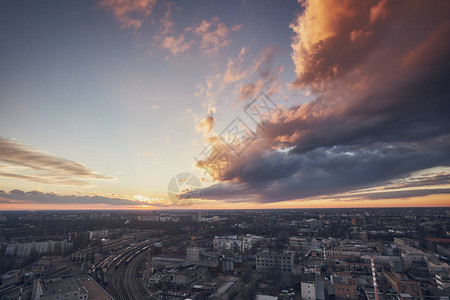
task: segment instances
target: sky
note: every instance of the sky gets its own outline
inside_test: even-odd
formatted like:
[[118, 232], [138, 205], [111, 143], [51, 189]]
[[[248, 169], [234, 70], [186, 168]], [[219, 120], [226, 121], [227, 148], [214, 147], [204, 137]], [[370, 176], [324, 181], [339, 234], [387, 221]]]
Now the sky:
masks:
[[38, 1], [2, 0], [0, 9], [0, 210], [95, 209], [210, 209], [450, 206], [450, 86], [448, 80], [450, 73], [450, 2], [418, 0], [403, 1], [379, 0], [252, 1], [68, 0]]

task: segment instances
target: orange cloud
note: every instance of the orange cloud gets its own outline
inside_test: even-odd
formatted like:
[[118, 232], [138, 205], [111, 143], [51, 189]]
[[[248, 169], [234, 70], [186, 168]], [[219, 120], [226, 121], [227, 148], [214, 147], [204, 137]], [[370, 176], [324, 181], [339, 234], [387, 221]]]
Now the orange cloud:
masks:
[[197, 127], [198, 132], [199, 131], [201, 131], [205, 130], [208, 135], [212, 130], [214, 122], [214, 118], [213, 116], [209, 116], [205, 118], [204, 118]]
[[229, 59], [227, 65], [227, 69], [224, 75], [224, 82], [225, 84], [230, 83], [232, 83], [243, 79], [247, 77], [249, 72], [248, 71], [248, 70], [243, 69], [241, 65], [244, 59], [243, 57], [247, 51], [247, 47], [243, 47], [240, 51], [239, 55], [237, 60], [235, 60]]
[[253, 98], [260, 94], [263, 90], [269, 96], [279, 91], [281, 87], [281, 83], [279, 82], [279, 78], [284, 69], [283, 67], [273, 67], [273, 63], [274, 57], [278, 50], [276, 47], [266, 47], [261, 52], [258, 57], [254, 59], [252, 68], [246, 72], [253, 75], [253, 80], [250, 82], [240, 87], [240, 100], [242, 101]]
[[[219, 183], [202, 189], [202, 197], [206, 199], [223, 199], [264, 202], [292, 200], [351, 191], [373, 186], [382, 186], [391, 180], [403, 178], [409, 173], [440, 166], [448, 166], [450, 159], [448, 152], [449, 139], [448, 104], [449, 87], [445, 80], [449, 73], [450, 42], [448, 38], [450, 27], [447, 13], [450, 8], [450, 2], [435, 2], [421, 1], [405, 2], [381, 0], [376, 2], [346, 0], [336, 3], [329, 0], [307, 0], [302, 3], [304, 10], [290, 26], [293, 30], [292, 53], [297, 78], [292, 86], [296, 88], [308, 88], [315, 96], [314, 100], [275, 112], [267, 121], [261, 120], [257, 128], [258, 139], [224, 167], [225, 160], [216, 157], [228, 156], [230, 145], [218, 139], [211, 142], [216, 150], [199, 162], [198, 167], [209, 169]], [[242, 101], [251, 98], [262, 89], [273, 88], [279, 72], [274, 72], [271, 66], [274, 50], [266, 49], [254, 62], [253, 74], [258, 76], [240, 87]], [[393, 198], [406, 198], [436, 194], [447, 195], [450, 191], [447, 187], [424, 190], [392, 191], [372, 195], [366, 201]]]
[[370, 21], [371, 24], [375, 23], [377, 20], [381, 20], [387, 17], [388, 11], [386, 7], [388, 1], [386, 0], [381, 0], [375, 5], [370, 8], [370, 13], [369, 17]]
[[[228, 38], [230, 30], [224, 23], [220, 21], [218, 17], [213, 17], [210, 21], [204, 20], [196, 27], [188, 27], [184, 30], [194, 32], [195, 35], [201, 37], [200, 44], [200, 48], [207, 54], [215, 54], [222, 48], [228, 45], [231, 42]], [[233, 27], [234, 31], [239, 30], [239, 27]]]
[[359, 75], [364, 72], [369, 74], [382, 71], [388, 75], [391, 71], [399, 72], [402, 58], [409, 54], [405, 63], [416, 60], [410, 51], [415, 47], [419, 47], [416, 53], [423, 59], [440, 55], [448, 49], [448, 18], [446, 13], [450, 8], [450, 2], [432, 2], [420, 0], [407, 2], [382, 0], [375, 3], [366, 1], [348, 0], [336, 2], [331, 0], [309, 1], [303, 1], [304, 10], [290, 26], [295, 34], [291, 45], [293, 50], [292, 56], [297, 76], [294, 86], [299, 87], [309, 86], [316, 89], [322, 88], [332, 80], [339, 79], [352, 74]]
[[190, 43], [185, 41], [185, 39], [183, 35], [182, 34], [177, 37], [173, 36], [168, 36], [163, 39], [161, 46], [164, 48], [168, 49], [172, 54], [172, 55], [176, 55], [185, 51], [189, 49], [190, 47]]
[[153, 9], [156, 4], [156, 0], [102, 0], [99, 5], [104, 8], [108, 11], [112, 12], [117, 20], [121, 22], [123, 28], [139, 28], [142, 24], [145, 19], [150, 15]]
[[166, 3], [166, 10], [163, 17], [161, 19], [162, 29], [161, 33], [155, 36], [155, 38], [158, 42], [160, 47], [167, 49], [172, 55], [176, 55], [184, 52], [190, 48], [193, 42], [191, 41], [186, 41], [185, 36], [182, 34], [176, 35], [174, 27], [176, 25], [172, 19], [172, 11], [173, 3]]

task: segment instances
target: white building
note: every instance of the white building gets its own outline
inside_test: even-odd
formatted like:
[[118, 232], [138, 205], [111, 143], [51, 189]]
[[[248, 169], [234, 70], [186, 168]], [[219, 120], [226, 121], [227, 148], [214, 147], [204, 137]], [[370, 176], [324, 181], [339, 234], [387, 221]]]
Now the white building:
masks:
[[309, 275], [311, 276], [307, 276], [308, 278], [303, 279], [301, 283], [301, 296], [303, 300], [315, 300], [313, 299], [323, 300], [325, 299], [324, 290], [324, 285], [322, 281], [319, 281], [315, 280], [315, 276], [313, 275]]
[[219, 251], [237, 251], [242, 253], [248, 251], [252, 248], [252, 244], [263, 239], [259, 236], [249, 235], [241, 236], [233, 235], [231, 236], [216, 236], [213, 241], [213, 246], [214, 250]]
[[105, 230], [102, 230], [88, 231], [90, 241], [91, 240], [95, 238], [105, 238], [109, 237], [109, 232], [106, 228]]
[[18, 257], [28, 257], [33, 250], [40, 254], [54, 254], [63, 255], [72, 250], [73, 244], [65, 240], [61, 241], [49, 241], [37, 242], [15, 243], [8, 243], [5, 253], [7, 255], [14, 255]]

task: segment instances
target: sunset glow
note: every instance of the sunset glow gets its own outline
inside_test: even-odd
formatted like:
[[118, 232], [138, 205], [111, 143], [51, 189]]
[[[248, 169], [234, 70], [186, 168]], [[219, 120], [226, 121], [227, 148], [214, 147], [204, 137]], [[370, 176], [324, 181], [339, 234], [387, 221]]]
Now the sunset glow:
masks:
[[249, 209], [370, 207], [450, 207], [450, 89], [448, 82], [450, 67], [450, 24], [448, 19], [449, 1], [370, 1], [191, 1], [127, 0], [63, 1], [29, 1], [25, 6], [16, 1], [2, 1], [0, 7], [0, 210], [136, 209], [141, 210], [176, 209]]

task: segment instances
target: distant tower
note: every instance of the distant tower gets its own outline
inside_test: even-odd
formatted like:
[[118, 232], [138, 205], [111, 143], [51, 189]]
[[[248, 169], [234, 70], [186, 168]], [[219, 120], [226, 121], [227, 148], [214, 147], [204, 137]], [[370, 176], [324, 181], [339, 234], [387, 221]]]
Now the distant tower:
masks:
[[377, 287], [376, 276], [376, 272], [374, 262], [373, 256], [371, 256], [371, 266], [373, 282], [375, 294], [375, 300], [379, 300], [378, 290]]

